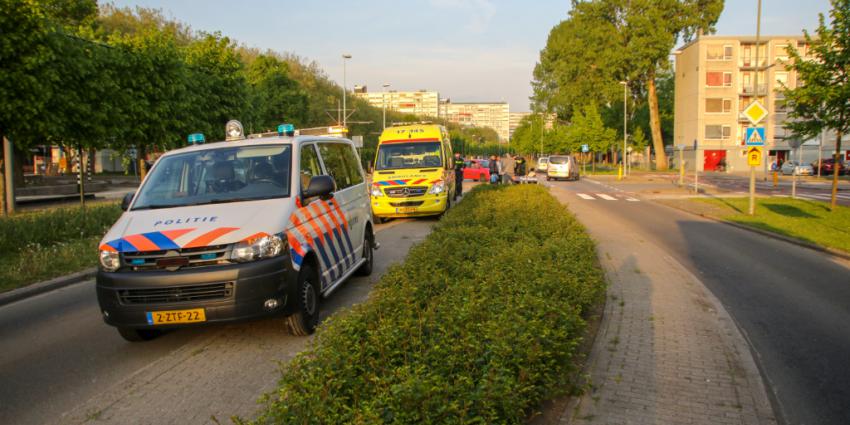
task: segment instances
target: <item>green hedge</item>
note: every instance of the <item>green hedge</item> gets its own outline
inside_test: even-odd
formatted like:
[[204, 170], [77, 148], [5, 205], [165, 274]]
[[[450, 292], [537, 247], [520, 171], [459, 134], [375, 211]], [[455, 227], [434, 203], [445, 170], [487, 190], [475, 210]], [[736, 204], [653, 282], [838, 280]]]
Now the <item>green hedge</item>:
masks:
[[508, 187], [482, 187], [467, 195], [465, 200], [447, 214], [423, 243], [414, 247], [403, 264], [391, 268], [374, 289], [368, 301], [323, 322], [312, 346], [286, 366], [278, 390], [266, 396], [266, 408], [256, 423], [316, 424], [433, 423], [521, 423], [539, 403], [567, 389], [589, 310], [604, 299], [604, 280], [596, 258], [594, 245], [580, 224], [541, 187], [527, 185]]
[[84, 210], [79, 207], [66, 207], [36, 212], [24, 213], [9, 217], [0, 218], [0, 252], [6, 253], [19, 252], [31, 245], [49, 246], [58, 243], [66, 243], [72, 240], [104, 235], [121, 214], [120, 207], [115, 203], [88, 205]]

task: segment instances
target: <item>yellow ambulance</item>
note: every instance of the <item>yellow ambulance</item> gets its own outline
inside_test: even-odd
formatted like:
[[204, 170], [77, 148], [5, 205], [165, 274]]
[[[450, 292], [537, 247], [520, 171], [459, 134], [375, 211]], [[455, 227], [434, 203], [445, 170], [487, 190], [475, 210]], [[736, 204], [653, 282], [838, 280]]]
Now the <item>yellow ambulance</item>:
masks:
[[443, 126], [429, 123], [393, 125], [385, 129], [379, 139], [374, 165], [371, 188], [371, 203], [373, 214], [376, 219], [425, 216], [442, 214], [449, 208], [455, 192], [455, 182], [452, 165], [452, 150], [448, 133]]

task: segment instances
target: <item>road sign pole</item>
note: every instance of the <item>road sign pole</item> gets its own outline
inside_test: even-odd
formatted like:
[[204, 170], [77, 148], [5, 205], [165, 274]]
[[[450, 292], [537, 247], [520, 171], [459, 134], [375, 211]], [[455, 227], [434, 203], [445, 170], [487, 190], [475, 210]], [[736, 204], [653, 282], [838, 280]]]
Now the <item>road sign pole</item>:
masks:
[[679, 153], [679, 169], [680, 173], [679, 180], [679, 187], [683, 187], [684, 185], [685, 170], [684, 163], [684, 157], [683, 153], [684, 149], [680, 146]]
[[[760, 69], [759, 57], [760, 47], [760, 29], [761, 21], [762, 1], [758, 0], [757, 23], [755, 53], [755, 63], [756, 69], [754, 79], [754, 88], [755, 100], [758, 101], [758, 96], [759, 92], [758, 81]], [[749, 206], [748, 213], [750, 215], [754, 215], [755, 211], [755, 166], [751, 165], [750, 166]]]
[[694, 147], [695, 158], [694, 163], [694, 173], [695, 177], [694, 190], [695, 194], [699, 194], [698, 187], [698, 160], [699, 162], [698, 150], [696, 141], [695, 140]]

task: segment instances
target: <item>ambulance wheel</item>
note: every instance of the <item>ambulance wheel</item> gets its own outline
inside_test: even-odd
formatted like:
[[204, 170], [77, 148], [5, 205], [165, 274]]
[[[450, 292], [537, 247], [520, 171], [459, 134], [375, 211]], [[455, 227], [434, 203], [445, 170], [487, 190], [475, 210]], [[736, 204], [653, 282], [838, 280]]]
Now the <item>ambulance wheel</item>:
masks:
[[364, 237], [363, 257], [366, 261], [361, 265], [357, 272], [358, 275], [363, 276], [368, 276], [372, 274], [373, 267], [374, 261], [374, 236], [372, 233], [371, 229], [367, 229], [365, 239]]
[[298, 336], [306, 336], [312, 334], [315, 330], [319, 321], [319, 312], [320, 296], [314, 281], [318, 278], [309, 264], [304, 264], [300, 271], [297, 284], [296, 312], [287, 318], [288, 325], [292, 334]]
[[151, 329], [139, 329], [120, 327], [117, 328], [118, 332], [126, 341], [133, 342], [139, 342], [148, 341], [153, 339], [160, 335], [161, 332], [159, 330]]

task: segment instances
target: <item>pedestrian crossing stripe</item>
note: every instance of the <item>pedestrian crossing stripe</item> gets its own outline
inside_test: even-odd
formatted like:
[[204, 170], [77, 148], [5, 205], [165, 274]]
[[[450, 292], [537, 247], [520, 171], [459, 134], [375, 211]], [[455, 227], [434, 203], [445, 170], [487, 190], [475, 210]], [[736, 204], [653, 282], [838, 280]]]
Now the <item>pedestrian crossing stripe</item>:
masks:
[[[620, 199], [610, 195], [603, 193], [588, 194], [582, 193], [576, 193], [577, 196], [585, 200], [597, 200], [597, 198], [609, 201], [616, 201]], [[639, 202], [640, 200], [636, 198], [624, 195], [620, 195], [622, 199], [628, 202]]]

